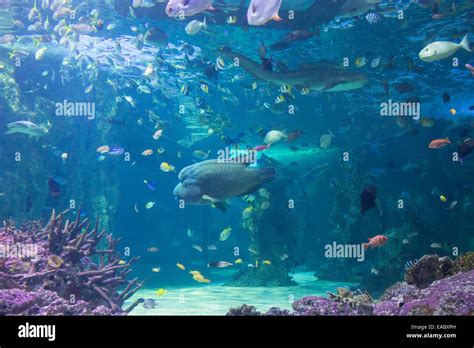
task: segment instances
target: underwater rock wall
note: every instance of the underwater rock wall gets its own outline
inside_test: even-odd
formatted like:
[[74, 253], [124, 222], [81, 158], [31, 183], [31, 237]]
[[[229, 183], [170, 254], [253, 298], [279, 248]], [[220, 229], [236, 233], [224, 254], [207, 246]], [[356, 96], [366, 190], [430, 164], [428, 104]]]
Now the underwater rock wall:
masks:
[[[288, 255], [292, 255], [295, 250], [296, 243], [300, 236], [302, 229], [292, 210], [282, 203], [289, 201], [284, 189], [288, 184], [287, 180], [279, 180], [268, 186], [271, 193], [268, 197], [258, 198], [250, 204], [251, 214], [248, 218], [244, 219], [243, 226], [249, 233], [251, 256], [252, 263], [261, 267], [247, 267], [233, 276], [233, 280], [225, 285], [246, 287], [253, 286], [287, 286], [297, 284], [287, 275], [291, 268], [291, 264], [287, 259]], [[266, 260], [272, 260], [270, 265], [261, 265]]]
[[[9, 203], [0, 205], [0, 216], [4, 219], [12, 218], [18, 221], [26, 221], [33, 218], [48, 218], [52, 209], [62, 210], [69, 208], [75, 211], [81, 206], [84, 215], [100, 218], [101, 227], [110, 230], [114, 229], [114, 218], [120, 196], [119, 182], [115, 163], [111, 161], [105, 165], [100, 165], [94, 156], [96, 147], [112, 141], [114, 134], [111, 125], [103, 115], [113, 117], [117, 111], [116, 101], [106, 96], [107, 91], [102, 89], [94, 90], [93, 100], [97, 114], [95, 118], [90, 120], [85, 117], [68, 117], [57, 115], [56, 104], [64, 100], [53, 100], [43, 96], [31, 96], [23, 89], [27, 86], [18, 85], [13, 77], [24, 73], [26, 63], [15, 66], [6, 60], [5, 69], [0, 70], [0, 87], [4, 92], [0, 97], [1, 128], [5, 128], [8, 123], [20, 120], [28, 120], [49, 129], [49, 133], [39, 138], [30, 138], [22, 134], [14, 134], [0, 137], [0, 145], [4, 155], [0, 159], [0, 199]], [[60, 195], [53, 197], [48, 190], [48, 181], [50, 177], [60, 185]], [[73, 99], [77, 91], [73, 90], [71, 95]], [[68, 159], [62, 159], [63, 154]], [[50, 94], [58, 98], [57, 94]]]

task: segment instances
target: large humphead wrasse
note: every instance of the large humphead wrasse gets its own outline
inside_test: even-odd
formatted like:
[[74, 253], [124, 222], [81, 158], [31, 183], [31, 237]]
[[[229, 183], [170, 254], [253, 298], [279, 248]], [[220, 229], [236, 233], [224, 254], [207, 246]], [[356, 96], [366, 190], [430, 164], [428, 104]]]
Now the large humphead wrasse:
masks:
[[184, 168], [179, 174], [180, 183], [174, 188], [174, 195], [179, 199], [184, 200], [187, 204], [200, 205], [211, 204], [222, 210], [225, 210], [225, 201], [230, 198], [250, 194], [262, 186], [265, 182], [272, 181], [275, 176], [275, 168], [252, 168], [247, 164], [216, 160], [207, 160]]
[[334, 92], [354, 90], [363, 87], [368, 83], [368, 79], [367, 75], [327, 64], [311, 64], [297, 70], [290, 70], [278, 72], [264, 69], [262, 65], [238, 53], [233, 52], [230, 48], [225, 47], [221, 49], [224, 55], [234, 60], [238, 59], [238, 65], [256, 78], [278, 86], [283, 86], [288, 85], [302, 88], [305, 87], [314, 90], [328, 92]]

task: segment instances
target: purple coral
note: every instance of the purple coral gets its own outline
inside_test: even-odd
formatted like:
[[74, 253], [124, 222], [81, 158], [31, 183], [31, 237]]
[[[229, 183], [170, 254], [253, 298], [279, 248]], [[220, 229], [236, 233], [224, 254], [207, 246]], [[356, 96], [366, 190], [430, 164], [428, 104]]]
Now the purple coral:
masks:
[[[425, 288], [421, 289], [405, 282], [398, 282], [386, 290], [378, 302], [374, 303], [362, 295], [356, 295], [352, 297], [346, 298], [332, 294], [328, 298], [316, 296], [308, 296], [293, 302], [293, 312], [288, 312], [277, 308], [273, 308], [265, 314], [268, 315], [337, 316], [368, 315], [384, 315], [395, 316], [400, 315], [404, 316], [415, 315], [454, 315], [461, 316], [474, 314], [474, 269], [453, 276], [440, 279], [435, 281]], [[246, 306], [231, 311], [233, 315], [255, 315], [256, 309], [252, 306]]]
[[424, 289], [418, 289], [405, 283], [399, 283], [396, 289], [389, 288], [382, 297], [383, 300], [375, 306], [374, 314], [379, 315], [472, 315], [474, 312], [474, 270], [458, 274], [450, 277], [435, 281], [431, 285]]
[[[17, 228], [10, 222], [0, 229], [0, 244], [5, 245], [25, 245], [34, 246], [34, 254], [24, 258], [17, 255], [4, 255], [0, 262], [0, 315], [125, 315], [129, 309], [123, 310], [121, 305], [144, 285], [136, 279], [126, 280], [127, 275], [131, 272], [130, 266], [139, 258], [134, 258], [122, 265], [115, 250], [118, 240], [104, 231], [99, 233], [97, 221], [93, 229], [87, 219], [81, 221], [79, 211], [75, 221], [64, 220], [64, 214], [55, 215], [55, 211], [44, 229], [38, 222], [29, 223]], [[121, 293], [116, 289], [124, 287]]]

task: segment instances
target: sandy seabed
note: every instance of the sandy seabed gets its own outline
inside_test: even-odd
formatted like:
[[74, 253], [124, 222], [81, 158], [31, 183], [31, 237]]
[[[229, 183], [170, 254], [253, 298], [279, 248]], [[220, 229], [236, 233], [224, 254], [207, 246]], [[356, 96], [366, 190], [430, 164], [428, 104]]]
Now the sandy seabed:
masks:
[[223, 286], [225, 281], [208, 284], [198, 284], [181, 287], [166, 287], [167, 293], [161, 297], [157, 297], [155, 288], [143, 288], [125, 303], [125, 308], [138, 298], [151, 299], [156, 300], [156, 307], [152, 309], [146, 309], [140, 304], [129, 314], [134, 315], [225, 315], [230, 308], [248, 304], [255, 306], [259, 312], [264, 312], [274, 306], [290, 310], [293, 299], [298, 299], [308, 295], [325, 296], [327, 291], [335, 292], [336, 287], [354, 285], [349, 283], [340, 283], [316, 280], [313, 272], [302, 272], [292, 275], [298, 285], [287, 287], [233, 287]]

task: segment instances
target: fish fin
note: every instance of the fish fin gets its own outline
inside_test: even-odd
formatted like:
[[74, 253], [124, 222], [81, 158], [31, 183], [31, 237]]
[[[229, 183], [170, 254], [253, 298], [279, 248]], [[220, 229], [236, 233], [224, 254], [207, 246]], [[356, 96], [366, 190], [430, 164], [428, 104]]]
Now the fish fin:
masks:
[[468, 35], [467, 33], [460, 44], [460, 46], [464, 49], [469, 52], [473, 52], [472, 51], [470, 47], [470, 44], [468, 40]]
[[334, 82], [333, 82], [324, 86], [323, 91], [328, 91], [334, 88], [340, 84], [342, 82], [336, 81]]
[[272, 20], [277, 21], [281, 21], [283, 20], [278, 14], [277, 12], [272, 18]]
[[203, 195], [202, 198], [204, 200], [209, 202], [213, 208], [216, 208], [224, 212], [227, 212], [227, 203], [223, 201], [220, 201], [207, 195]]
[[214, 204], [215, 208], [216, 208], [221, 211], [223, 212], [227, 212], [227, 203], [225, 202], [219, 201]]
[[203, 200], [208, 201], [211, 205], [211, 206], [220, 210], [223, 212], [227, 212], [227, 203], [214, 198], [207, 195], [203, 195], [202, 198]]
[[214, 203], [218, 202], [218, 200], [208, 195], [204, 195], [203, 194], [202, 199], [212, 203]]

